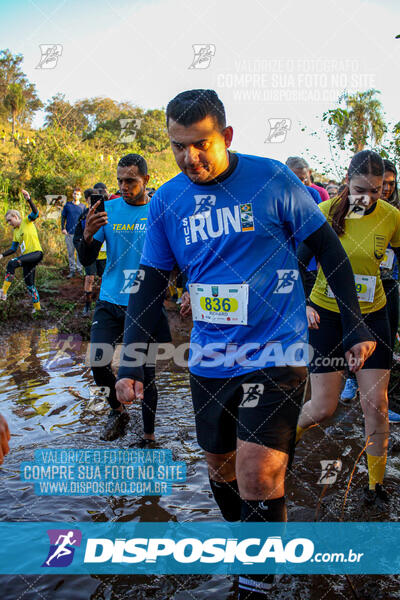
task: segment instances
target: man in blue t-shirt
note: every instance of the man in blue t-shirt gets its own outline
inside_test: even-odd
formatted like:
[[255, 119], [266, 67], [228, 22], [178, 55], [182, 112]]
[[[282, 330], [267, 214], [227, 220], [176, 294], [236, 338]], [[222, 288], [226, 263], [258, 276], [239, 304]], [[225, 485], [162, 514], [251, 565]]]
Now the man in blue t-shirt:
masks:
[[[126, 309], [130, 296], [136, 293], [140, 283], [141, 274], [139, 264], [144, 242], [149, 208], [149, 198], [146, 191], [146, 185], [149, 178], [145, 159], [138, 154], [128, 154], [119, 161], [117, 169], [117, 177], [121, 196], [106, 202], [104, 206], [105, 212], [96, 212], [99, 201], [87, 213], [83, 237], [78, 246], [79, 255], [84, 266], [92, 264], [97, 258], [102, 246], [106, 241], [107, 257], [98, 300], [93, 317], [91, 332], [91, 342], [90, 362], [96, 385], [105, 388], [111, 410], [100, 438], [108, 441], [115, 439], [124, 433], [129, 416], [124, 406], [116, 399], [115, 378], [111, 366], [115, 345], [122, 342]], [[154, 441], [154, 429], [157, 400], [157, 389], [155, 383], [155, 369], [153, 364], [148, 364], [144, 370], [145, 389], [142, 410], [144, 429], [142, 446]], [[164, 312], [152, 328], [155, 341], [170, 342], [170, 335], [166, 316]]]
[[[354, 320], [358, 305], [350, 264], [338, 239], [306, 189], [286, 166], [274, 160], [228, 152], [234, 130], [226, 124], [224, 107], [214, 90], [191, 90], [180, 94], [169, 103], [167, 109], [167, 127], [176, 161], [182, 172], [160, 188], [151, 200], [145, 243], [140, 265], [141, 275], [139, 292], [130, 299], [125, 326], [124, 349], [116, 387], [118, 400], [127, 405], [142, 397], [143, 359], [138, 357], [140, 347], [148, 341], [151, 325], [159, 316], [170, 270], [176, 263], [187, 277], [194, 323], [189, 361], [192, 394], [198, 442], [205, 452], [209, 470], [211, 489], [225, 519], [233, 521], [285, 521], [284, 478], [290, 455], [293, 451], [298, 415], [301, 407], [306, 376], [307, 325], [304, 294], [295, 249], [297, 243], [304, 241], [315, 251], [334, 291], [352, 309], [343, 311], [344, 331], [352, 331], [351, 345], [345, 350], [362, 360], [373, 350], [369, 332]], [[241, 581], [241, 599], [247, 592], [258, 594], [266, 583], [247, 579]]]
[[67, 248], [69, 267], [69, 273], [66, 278], [72, 278], [77, 270], [81, 273], [84, 272], [77, 256], [75, 260], [75, 248], [73, 242], [73, 235], [79, 219], [85, 209], [85, 205], [80, 203], [81, 196], [81, 192], [80, 188], [74, 188], [72, 196], [72, 201], [68, 201], [63, 208], [61, 215], [61, 226], [62, 232], [65, 236], [65, 239]]

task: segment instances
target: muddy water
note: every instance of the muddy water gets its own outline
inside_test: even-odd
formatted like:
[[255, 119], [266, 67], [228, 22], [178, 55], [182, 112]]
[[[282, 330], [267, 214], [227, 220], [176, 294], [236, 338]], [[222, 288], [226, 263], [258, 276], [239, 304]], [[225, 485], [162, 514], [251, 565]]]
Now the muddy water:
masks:
[[[187, 481], [173, 487], [173, 494], [162, 497], [100, 497], [76, 498], [35, 496], [32, 485], [19, 480], [20, 462], [32, 460], [35, 449], [72, 447], [79, 448], [124, 447], [139, 442], [141, 431], [140, 415], [133, 410], [129, 430], [124, 438], [114, 442], [100, 442], [99, 433], [108, 409], [98, 404], [89, 402], [88, 385], [93, 384], [89, 369], [84, 365], [85, 344], [76, 347], [70, 357], [55, 364], [51, 341], [55, 331], [35, 329], [28, 332], [20, 332], [0, 341], [0, 412], [6, 416], [12, 433], [11, 451], [0, 470], [0, 519], [6, 521], [191, 521], [221, 520], [210, 493], [206, 469], [196, 442], [187, 371], [164, 363], [157, 377], [160, 395], [156, 432], [159, 447], [171, 449], [176, 460], [185, 461], [187, 466]], [[362, 428], [359, 405], [355, 403], [341, 405], [335, 416], [323, 430], [316, 428], [308, 434], [298, 447], [292, 471], [287, 480], [288, 515], [291, 521], [339, 521], [398, 520], [400, 506], [398, 496], [400, 456], [392, 453], [388, 461], [388, 487], [394, 494], [388, 512], [371, 511], [366, 513], [362, 507], [362, 489], [368, 480], [363, 456], [356, 465], [346, 503], [344, 499], [350, 476], [363, 445]], [[98, 576], [47, 575], [43, 576], [0, 576], [0, 600], [126, 600], [134, 599], [185, 600], [236, 599], [236, 583], [234, 577], [214, 576]], [[344, 576], [281, 576], [268, 598], [323, 600], [356, 598], [380, 599], [400, 598], [399, 577], [351, 576], [350, 581]], [[326, 489], [318, 483], [321, 473], [320, 460], [340, 459], [344, 465], [335, 484]]]

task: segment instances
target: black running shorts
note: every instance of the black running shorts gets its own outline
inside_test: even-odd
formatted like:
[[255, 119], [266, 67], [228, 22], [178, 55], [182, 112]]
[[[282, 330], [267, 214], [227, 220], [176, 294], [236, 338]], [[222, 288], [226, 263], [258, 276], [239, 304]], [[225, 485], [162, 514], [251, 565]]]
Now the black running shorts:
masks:
[[190, 378], [193, 403], [194, 408], [198, 443], [206, 451], [219, 454], [235, 451], [237, 443], [237, 438], [282, 451], [290, 455], [293, 448], [298, 418], [302, 405], [307, 372], [306, 367], [292, 367], [286, 366], [268, 368], [256, 371], [237, 377], [226, 379], [201, 377], [191, 374]]
[[[343, 334], [340, 314], [323, 308], [313, 303], [309, 303], [320, 315], [319, 329], [309, 329], [309, 343], [313, 349], [313, 355], [309, 367], [310, 373], [324, 373], [344, 370], [347, 365], [345, 358], [343, 346]], [[364, 322], [372, 334], [371, 339], [375, 339], [377, 343], [375, 351], [364, 364], [363, 369], [390, 369], [392, 358], [391, 338], [389, 322], [386, 306], [377, 311], [363, 315]]]

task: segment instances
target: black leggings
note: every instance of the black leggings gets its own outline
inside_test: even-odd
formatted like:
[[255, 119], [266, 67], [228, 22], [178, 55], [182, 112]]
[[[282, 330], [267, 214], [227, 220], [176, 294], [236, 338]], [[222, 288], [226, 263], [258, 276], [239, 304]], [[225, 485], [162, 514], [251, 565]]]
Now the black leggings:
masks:
[[[99, 299], [94, 313], [91, 334], [91, 350], [90, 357], [92, 372], [96, 385], [109, 387], [110, 391], [108, 401], [111, 407], [115, 409], [121, 406], [117, 399], [115, 390], [116, 378], [111, 368], [112, 354], [109, 350], [119, 343], [123, 342], [124, 327], [126, 307], [116, 305]], [[155, 380], [155, 366], [144, 366], [144, 397], [142, 403], [142, 413], [144, 432], [151, 435], [154, 431], [158, 395]], [[96, 361], [101, 361], [101, 366], [95, 367]], [[101, 344], [105, 345], [102, 350]]]
[[29, 253], [11, 259], [8, 263], [6, 268], [5, 281], [11, 281], [14, 277], [16, 268], [22, 267], [25, 284], [31, 294], [33, 303], [39, 302], [39, 295], [35, 286], [35, 275], [36, 267], [43, 258], [43, 254], [40, 250], [35, 252]]
[[398, 330], [399, 318], [399, 293], [398, 282], [392, 278], [384, 279], [382, 281], [387, 301], [387, 309], [389, 321], [390, 328], [391, 342], [391, 346], [393, 350], [396, 338], [396, 334]]

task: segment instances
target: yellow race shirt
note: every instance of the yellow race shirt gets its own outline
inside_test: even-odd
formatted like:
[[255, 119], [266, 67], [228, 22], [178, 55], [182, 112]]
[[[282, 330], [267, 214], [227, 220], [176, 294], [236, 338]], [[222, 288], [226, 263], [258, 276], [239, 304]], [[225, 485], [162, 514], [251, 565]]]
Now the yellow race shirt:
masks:
[[[384, 259], [386, 250], [389, 243], [393, 247], [400, 247], [400, 211], [379, 198], [373, 211], [359, 218], [345, 219], [345, 232], [339, 238], [349, 258], [354, 274], [361, 313], [370, 313], [380, 309], [387, 303], [380, 275], [379, 266]], [[335, 312], [339, 312], [339, 307], [321, 268], [319, 268], [316, 281], [310, 296], [310, 300], [317, 305]], [[330, 224], [329, 212], [334, 198], [321, 203], [319, 207]]]
[[97, 260], [103, 260], [107, 258], [106, 249], [106, 242], [104, 241], [101, 247], [98, 255]]
[[24, 217], [19, 227], [14, 229], [13, 237], [13, 241], [18, 242], [20, 246], [21, 254], [26, 254], [38, 251], [43, 252], [39, 241], [36, 227], [32, 221], [30, 221], [28, 217]]

